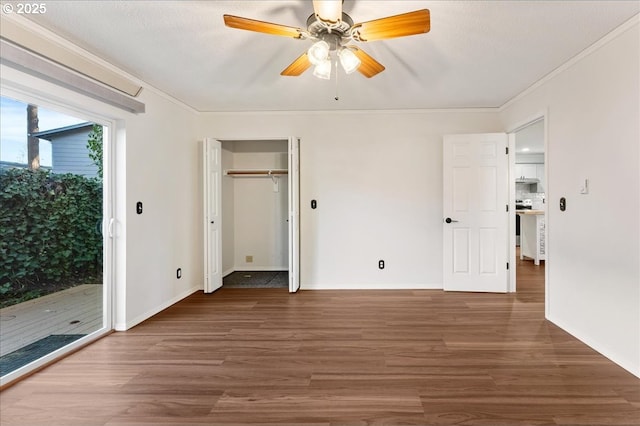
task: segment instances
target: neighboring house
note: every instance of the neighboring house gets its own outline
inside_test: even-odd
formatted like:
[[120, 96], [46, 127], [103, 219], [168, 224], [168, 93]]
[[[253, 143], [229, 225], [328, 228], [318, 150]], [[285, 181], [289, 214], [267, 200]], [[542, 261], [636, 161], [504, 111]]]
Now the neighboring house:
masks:
[[86, 122], [77, 124], [49, 130], [33, 133], [36, 137], [50, 141], [52, 148], [52, 171], [55, 173], [70, 173], [80, 175], [87, 177], [98, 177], [98, 168], [89, 156], [89, 152], [87, 148], [88, 136], [92, 129], [94, 123]]

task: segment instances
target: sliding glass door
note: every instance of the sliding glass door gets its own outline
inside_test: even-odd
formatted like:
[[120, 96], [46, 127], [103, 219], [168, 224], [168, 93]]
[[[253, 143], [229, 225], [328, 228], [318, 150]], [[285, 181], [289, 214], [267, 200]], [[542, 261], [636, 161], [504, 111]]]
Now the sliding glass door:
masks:
[[105, 217], [109, 218], [110, 205], [105, 177], [109, 172], [103, 161], [108, 144], [109, 128], [92, 121], [44, 107], [32, 101], [1, 97], [0, 194], [0, 374], [3, 385], [100, 335], [111, 329], [109, 270], [109, 241], [104, 234]]

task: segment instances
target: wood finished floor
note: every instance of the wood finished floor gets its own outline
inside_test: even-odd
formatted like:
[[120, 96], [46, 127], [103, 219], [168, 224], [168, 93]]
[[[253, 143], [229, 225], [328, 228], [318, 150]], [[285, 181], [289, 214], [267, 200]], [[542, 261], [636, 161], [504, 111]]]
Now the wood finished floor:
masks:
[[516, 295], [448, 293], [440, 291], [309, 291], [291, 295], [281, 289], [223, 289], [212, 295], [197, 293], [129, 331], [108, 336], [0, 393], [0, 424], [4, 425], [238, 425], [242, 424], [331, 425], [411, 424], [420, 425], [629, 425], [640, 424], [640, 380], [544, 319], [543, 266], [535, 267], [530, 260], [518, 264], [518, 291]]

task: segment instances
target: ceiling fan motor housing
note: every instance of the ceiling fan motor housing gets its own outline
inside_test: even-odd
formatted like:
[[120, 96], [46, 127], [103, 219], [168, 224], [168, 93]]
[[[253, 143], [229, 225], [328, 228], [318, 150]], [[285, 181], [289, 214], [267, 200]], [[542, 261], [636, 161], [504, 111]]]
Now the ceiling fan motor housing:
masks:
[[310, 15], [307, 21], [307, 30], [311, 37], [320, 40], [325, 41], [329, 46], [331, 51], [337, 50], [337, 49], [350, 40], [350, 30], [353, 25], [353, 21], [351, 17], [345, 13], [342, 13], [342, 19], [336, 25], [328, 25], [317, 18], [315, 14]]

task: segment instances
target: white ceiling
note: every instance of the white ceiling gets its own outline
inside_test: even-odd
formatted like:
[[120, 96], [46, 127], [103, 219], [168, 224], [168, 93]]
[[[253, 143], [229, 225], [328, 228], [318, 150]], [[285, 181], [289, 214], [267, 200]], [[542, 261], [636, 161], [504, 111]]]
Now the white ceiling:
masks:
[[280, 72], [310, 46], [311, 42], [224, 27], [222, 15], [226, 13], [302, 28], [313, 8], [310, 0], [268, 1], [144, 1], [49, 1], [46, 14], [28, 16], [34, 21], [96, 54], [133, 75], [200, 111], [398, 109], [499, 107], [623, 23], [640, 12], [640, 1], [391, 1], [345, 0], [343, 10], [358, 22], [426, 8], [431, 11], [431, 31], [427, 34], [359, 44], [361, 48], [387, 67], [384, 72], [369, 80], [357, 73], [348, 76], [340, 72], [338, 85], [339, 101], [335, 101], [336, 82], [319, 80], [309, 70], [300, 77], [281, 77]]

